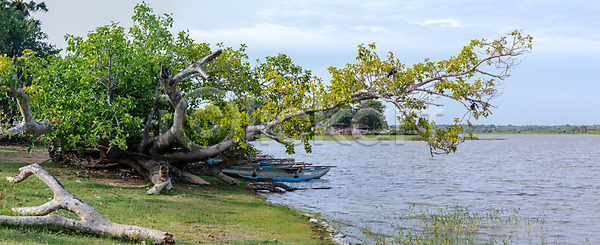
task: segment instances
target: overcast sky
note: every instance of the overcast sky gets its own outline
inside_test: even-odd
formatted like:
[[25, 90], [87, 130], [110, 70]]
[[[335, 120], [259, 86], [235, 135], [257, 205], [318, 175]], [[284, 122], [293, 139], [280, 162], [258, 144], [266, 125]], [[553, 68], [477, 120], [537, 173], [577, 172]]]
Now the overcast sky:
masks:
[[[390, 50], [404, 63], [410, 65], [429, 58], [435, 61], [445, 59], [457, 54], [472, 39], [495, 39], [517, 29], [534, 37], [533, 51], [521, 57], [521, 63], [504, 82], [504, 94], [492, 101], [497, 107], [490, 117], [478, 120], [477, 124], [516, 125], [583, 125], [600, 124], [600, 82], [597, 76], [600, 66], [600, 1], [592, 0], [551, 1], [507, 0], [503, 1], [473, 0], [449, 1], [417, 0], [413, 1], [393, 0], [372, 1], [324, 0], [205, 1], [181, 0], [168, 1], [146, 0], [157, 14], [171, 13], [175, 21], [173, 31], [189, 30], [192, 37], [199, 42], [215, 43], [222, 42], [226, 45], [236, 47], [244, 42], [248, 47], [247, 52], [252, 60], [284, 53], [290, 56], [296, 63], [329, 81], [328, 66], [343, 67], [346, 63], [355, 62], [357, 46], [363, 43], [377, 43], [377, 53], [384, 56]], [[49, 41], [61, 49], [66, 46], [63, 36], [69, 34], [84, 36], [91, 30], [114, 21], [130, 28], [133, 8], [140, 1], [118, 0], [45, 0], [50, 12], [35, 14], [42, 22], [42, 28], [49, 36]], [[444, 102], [443, 116], [437, 118], [437, 123], [451, 123], [454, 117], [462, 117], [465, 111], [456, 104]], [[391, 117], [394, 113], [390, 110], [387, 115]]]

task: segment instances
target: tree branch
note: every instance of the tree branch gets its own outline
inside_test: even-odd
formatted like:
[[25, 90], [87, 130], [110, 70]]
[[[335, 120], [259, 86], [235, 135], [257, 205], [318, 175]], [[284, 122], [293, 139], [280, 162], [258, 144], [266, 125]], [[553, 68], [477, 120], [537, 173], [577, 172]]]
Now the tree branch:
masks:
[[146, 121], [145, 127], [142, 133], [142, 141], [139, 146], [138, 149], [138, 153], [143, 153], [147, 146], [152, 143], [149, 136], [149, 132], [157, 107], [158, 92], [160, 87], [160, 80], [157, 80], [155, 87], [153, 101], [151, 110]]
[[181, 94], [177, 88], [178, 83], [182, 80], [193, 74], [198, 73], [207, 79], [212, 81], [212, 79], [201, 67], [206, 63], [212, 60], [221, 54], [222, 50], [219, 50], [209, 55], [208, 55], [179, 72], [174, 77], [169, 77], [168, 68], [164, 66], [162, 66], [160, 77], [163, 87], [168, 99], [175, 109], [173, 125], [171, 127], [167, 132], [158, 136], [152, 140], [154, 143], [149, 151], [152, 153], [157, 153], [171, 145], [178, 137], [182, 135], [184, 124], [186, 119], [187, 105]]
[[[365, 100], [377, 98], [375, 94], [365, 89], [362, 89], [352, 94], [349, 101], [340, 102], [336, 104], [324, 107], [314, 108], [306, 108], [293, 113], [289, 113], [284, 116], [262, 124], [260, 125], [246, 126], [243, 139], [248, 141], [253, 140], [256, 135], [263, 134], [275, 139], [278, 142], [284, 144], [283, 140], [274, 135], [270, 131], [276, 126], [295, 117], [306, 115], [328, 110], [342, 106], [355, 100]], [[229, 137], [217, 144], [207, 147], [194, 149], [190, 152], [176, 152], [162, 155], [161, 158], [171, 163], [183, 163], [194, 162], [218, 155], [228, 149], [240, 145], [236, 142], [234, 137]]]
[[17, 100], [21, 114], [23, 118], [20, 124], [7, 130], [4, 132], [0, 133], [0, 139], [12, 136], [22, 132], [31, 135], [40, 135], [47, 134], [51, 132], [51, 126], [44, 122], [36, 122], [33, 117], [27, 96], [23, 93], [22, 89], [17, 89], [11, 86], [4, 85], [8, 87], [13, 95]]

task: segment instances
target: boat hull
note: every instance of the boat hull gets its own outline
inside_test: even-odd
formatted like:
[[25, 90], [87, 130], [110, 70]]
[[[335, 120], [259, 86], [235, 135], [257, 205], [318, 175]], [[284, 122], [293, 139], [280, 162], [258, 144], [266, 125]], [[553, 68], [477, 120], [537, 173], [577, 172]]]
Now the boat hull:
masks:
[[300, 182], [322, 177], [324, 175], [330, 170], [330, 167], [324, 167], [316, 166], [312, 167], [292, 168], [268, 167], [262, 167], [256, 170], [256, 175], [253, 177], [254, 168], [245, 166], [243, 167], [236, 167], [229, 169], [224, 169], [221, 171], [225, 174], [236, 177], [240, 177], [252, 180], [279, 182]]

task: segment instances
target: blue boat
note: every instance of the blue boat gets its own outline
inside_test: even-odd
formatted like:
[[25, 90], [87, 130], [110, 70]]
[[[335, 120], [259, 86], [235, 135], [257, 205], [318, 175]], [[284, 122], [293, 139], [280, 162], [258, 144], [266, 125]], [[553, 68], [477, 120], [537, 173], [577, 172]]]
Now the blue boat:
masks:
[[240, 177], [253, 180], [277, 182], [300, 182], [322, 177], [324, 175], [331, 169], [327, 166], [307, 166], [309, 167], [301, 166], [266, 166], [256, 167], [245, 165], [222, 170], [223, 173], [234, 177]]

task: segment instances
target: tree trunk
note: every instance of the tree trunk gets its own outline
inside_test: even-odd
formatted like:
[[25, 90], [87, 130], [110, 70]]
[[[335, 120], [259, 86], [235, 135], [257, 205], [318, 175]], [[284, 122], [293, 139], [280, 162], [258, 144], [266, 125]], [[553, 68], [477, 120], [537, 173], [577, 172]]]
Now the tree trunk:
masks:
[[[25, 207], [13, 208], [12, 210], [23, 215], [34, 215], [32, 216], [8, 216], [0, 215], [0, 224], [9, 225], [56, 226], [76, 230], [98, 234], [104, 236], [109, 236], [140, 241], [151, 240], [156, 243], [174, 244], [173, 236], [169, 233], [147, 228], [115, 223], [107, 219], [101, 215], [90, 206], [67, 192], [59, 181], [38, 163], [19, 168], [20, 174], [15, 177], [6, 177], [12, 183], [18, 183], [24, 180], [33, 174], [49, 186], [54, 193], [54, 199], [42, 205], [35, 207]], [[50, 213], [59, 209], [64, 209], [72, 212], [79, 216], [82, 220], [74, 220]]]

